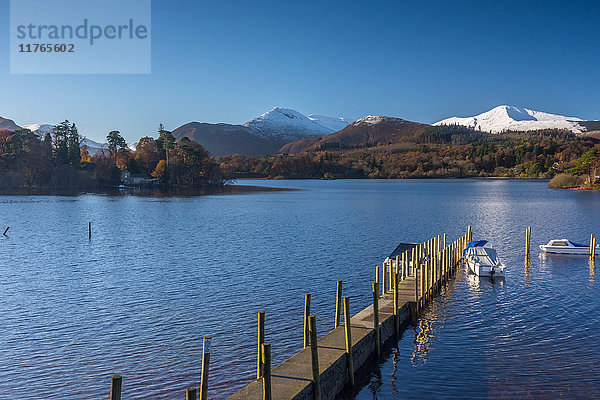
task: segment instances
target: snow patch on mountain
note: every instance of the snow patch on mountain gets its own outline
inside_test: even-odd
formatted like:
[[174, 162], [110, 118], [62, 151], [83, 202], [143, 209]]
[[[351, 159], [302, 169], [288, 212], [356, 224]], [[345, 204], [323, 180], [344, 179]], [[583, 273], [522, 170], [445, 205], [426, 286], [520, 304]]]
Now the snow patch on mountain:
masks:
[[586, 130], [577, 123], [583, 119], [536, 111], [525, 108], [505, 105], [501, 105], [481, 114], [471, 117], [451, 117], [435, 123], [432, 125], [460, 125], [487, 132], [498, 133], [509, 130], [518, 131], [526, 131], [546, 129], [566, 129], [575, 133], [579, 133]]
[[252, 130], [256, 136], [264, 137], [272, 137], [291, 141], [309, 137], [326, 135], [335, 131], [317, 122], [294, 110], [278, 107], [276, 107], [271, 110], [243, 124], [246, 127]]
[[333, 132], [336, 132], [342, 130], [352, 122], [342, 117], [332, 117], [321, 115], [315, 114], [311, 114], [306, 117], [311, 120], [329, 129]]
[[43, 138], [46, 134], [50, 132], [54, 129], [54, 125], [48, 124], [29, 124], [21, 126], [24, 127], [22, 128], [28, 129], [35, 134]]

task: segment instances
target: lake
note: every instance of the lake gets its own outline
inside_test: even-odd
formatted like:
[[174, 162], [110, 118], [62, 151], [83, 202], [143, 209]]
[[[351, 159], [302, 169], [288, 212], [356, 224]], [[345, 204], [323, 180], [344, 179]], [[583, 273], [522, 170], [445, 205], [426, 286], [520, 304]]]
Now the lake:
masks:
[[[254, 379], [256, 366], [256, 312], [266, 311], [266, 340], [272, 343], [273, 366], [302, 349], [303, 294], [310, 293], [320, 336], [333, 328], [336, 280], [344, 280], [344, 295], [350, 296], [353, 314], [369, 305], [374, 268], [402, 241], [425, 241], [435, 234], [447, 233], [450, 241], [463, 234], [471, 223], [474, 238], [492, 240], [507, 268], [505, 281], [478, 280], [461, 269], [452, 283], [426, 309], [415, 328], [410, 327], [359, 390], [356, 399], [419, 398], [511, 398], [600, 397], [600, 324], [599, 289], [595, 270], [584, 256], [540, 256], [536, 246], [556, 237], [588, 243], [590, 232], [600, 236], [600, 193], [551, 190], [542, 181], [479, 180], [375, 180], [285, 181], [243, 180], [241, 184], [302, 190], [257, 192], [189, 197], [145, 197], [122, 195], [38, 196], [0, 196], [0, 228], [12, 227], [0, 241], [2, 260], [0, 279], [0, 398], [63, 398], [94, 399], [108, 397], [111, 374], [123, 375], [123, 399], [184, 397], [185, 388], [199, 384], [203, 335], [213, 337], [209, 386], [210, 398], [223, 399]], [[528, 269], [523, 264], [525, 227], [532, 226], [532, 263]], [[92, 239], [88, 241], [88, 221], [92, 221]]]

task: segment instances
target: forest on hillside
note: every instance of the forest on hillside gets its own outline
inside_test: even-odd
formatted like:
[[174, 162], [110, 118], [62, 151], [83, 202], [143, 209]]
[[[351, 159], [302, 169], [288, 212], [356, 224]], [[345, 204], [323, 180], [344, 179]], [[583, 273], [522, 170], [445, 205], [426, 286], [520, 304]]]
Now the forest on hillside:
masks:
[[[250, 156], [235, 155], [218, 158], [226, 174], [238, 177], [301, 178], [450, 178], [483, 177], [530, 178], [551, 178], [557, 174], [565, 172], [575, 175], [586, 175], [600, 158], [600, 140], [590, 137], [580, 137], [566, 131], [508, 132], [495, 135], [483, 133], [465, 127], [455, 126], [431, 126], [421, 133], [408, 137], [398, 143], [382, 143], [376, 146], [348, 148], [341, 144], [338, 148], [318, 149], [303, 153], [287, 155]], [[578, 169], [578, 161], [586, 152], [593, 161]]]

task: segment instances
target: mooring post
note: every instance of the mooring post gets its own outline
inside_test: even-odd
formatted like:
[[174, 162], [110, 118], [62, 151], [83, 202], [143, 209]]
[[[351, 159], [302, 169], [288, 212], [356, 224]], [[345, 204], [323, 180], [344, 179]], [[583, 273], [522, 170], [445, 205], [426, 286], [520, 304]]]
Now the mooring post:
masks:
[[388, 279], [388, 285], [389, 287], [388, 291], [393, 290], [393, 275], [394, 273], [393, 266], [391, 258], [389, 262]]
[[526, 234], [525, 253], [525, 263], [528, 264], [529, 264], [530, 256], [530, 243], [531, 227], [528, 227], [526, 230]]
[[264, 344], [265, 320], [265, 312], [260, 311], [262, 312], [258, 312], [258, 334], [257, 367], [257, 380], [261, 377], [263, 373], [263, 366], [264, 362], [262, 358], [262, 345]]
[[7, 233], [10, 228], [10, 226], [8, 226], [5, 230], [3, 234], [3, 236], [7, 236]]
[[188, 388], [186, 391], [186, 400], [197, 400], [197, 392], [196, 388]]
[[208, 396], [208, 389], [209, 369], [210, 361], [211, 345], [212, 337], [207, 336], [203, 338], [203, 349], [202, 366], [201, 373], [200, 396], [200, 400], [206, 400]]
[[385, 297], [386, 291], [387, 277], [386, 279], [387, 273], [386, 265], [385, 261], [382, 265], [382, 283], [381, 294], [380, 292], [381, 297]]
[[354, 386], [354, 369], [352, 351], [351, 326], [351, 317], [350, 312], [349, 297], [343, 297], [344, 311], [345, 337], [346, 347], [346, 351], [348, 367], [348, 372], [350, 384], [352, 386]]
[[373, 322], [375, 339], [375, 343], [376, 353], [379, 358], [380, 352], [380, 343], [379, 320], [379, 302], [378, 304], [379, 296], [379, 286], [373, 282], [372, 288], [373, 292], [373, 313], [374, 317]]
[[400, 257], [401, 259], [400, 255], [397, 255], [396, 258], [396, 263], [395, 272], [397, 273], [401, 272], [398, 270], [401, 268], [400, 261]]
[[305, 296], [304, 317], [304, 348], [308, 347], [309, 345], [309, 320], [310, 312], [311, 294], [307, 293]]
[[472, 241], [472, 229], [470, 224], [468, 227], [467, 241]]
[[318, 358], [317, 338], [316, 321], [316, 316], [309, 316], [310, 330], [310, 342], [311, 350], [312, 370], [314, 389], [314, 399], [319, 400], [321, 399], [321, 393], [320, 376]]
[[399, 325], [398, 306], [399, 300], [398, 285], [399, 287], [398, 273], [394, 273], [393, 278], [393, 289], [394, 297], [393, 301], [394, 305], [394, 312], [395, 320], [396, 334], [399, 334]]
[[592, 259], [593, 252], [594, 245], [593, 247], [594, 237], [593, 232], [590, 236], [590, 243], [589, 247], [590, 259]]
[[92, 240], [91, 239], [92, 234], [91, 227], [91, 222], [88, 222], [88, 239]]
[[122, 377], [118, 375], [115, 375], [111, 377], [110, 399], [111, 400], [121, 400], [122, 382]]
[[592, 241], [591, 258], [592, 261], [596, 260], [595, 259], [596, 251], [597, 241], [595, 237], [594, 237]]
[[447, 246], [447, 235], [445, 232], [443, 235], [443, 245], [445, 249]]
[[264, 364], [264, 372], [262, 378], [263, 396], [263, 400], [272, 400], [271, 379], [271, 347], [270, 343], [263, 343], [261, 349], [262, 357]]
[[419, 265], [420, 279], [420, 298], [419, 296], [420, 304], [420, 309], [423, 309], [425, 305], [425, 299], [426, 295], [425, 290], [425, 266], [426, 265], [423, 264]]
[[415, 280], [415, 302], [418, 309], [419, 295], [419, 271], [415, 268], [414, 272]]
[[334, 327], [337, 328], [340, 326], [341, 313], [342, 301], [342, 281], [338, 279], [337, 284], [336, 295], [336, 299], [335, 322]]

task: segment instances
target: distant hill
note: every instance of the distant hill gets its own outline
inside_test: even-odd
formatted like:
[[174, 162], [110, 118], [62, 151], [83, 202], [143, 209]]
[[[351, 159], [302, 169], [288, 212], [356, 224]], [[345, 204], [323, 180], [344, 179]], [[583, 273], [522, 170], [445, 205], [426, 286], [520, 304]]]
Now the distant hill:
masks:
[[252, 130], [247, 127], [241, 125], [198, 123], [200, 122], [190, 122], [176, 129], [172, 132], [173, 136], [178, 140], [185, 136], [194, 141], [200, 144], [213, 155], [225, 155], [237, 153], [247, 155], [255, 155], [276, 153], [282, 144], [281, 139], [270, 137], [260, 137], [254, 134]]
[[0, 117], [0, 131], [11, 131], [21, 129], [19, 128], [21, 127], [16, 124], [12, 120]]
[[298, 153], [310, 150], [318, 150], [337, 149], [361, 147], [368, 147], [383, 144], [394, 143], [402, 141], [406, 137], [422, 133], [429, 125], [413, 122], [398, 118], [382, 116], [366, 116], [356, 121], [339, 131], [325, 136], [304, 139], [287, 144], [282, 147], [280, 153]]

